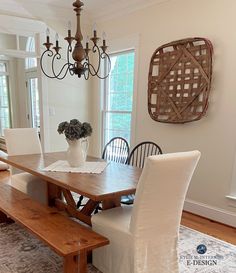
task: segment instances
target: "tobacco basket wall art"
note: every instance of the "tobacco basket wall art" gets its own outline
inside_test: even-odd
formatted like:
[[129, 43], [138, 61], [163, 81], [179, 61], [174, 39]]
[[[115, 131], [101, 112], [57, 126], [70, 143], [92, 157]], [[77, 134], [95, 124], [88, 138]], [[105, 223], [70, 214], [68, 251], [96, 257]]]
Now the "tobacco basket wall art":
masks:
[[158, 122], [171, 123], [184, 123], [199, 120], [205, 115], [208, 107], [208, 101], [211, 84], [212, 72], [212, 60], [213, 46], [209, 40], [202, 38], [190, 38], [176, 41], [164, 45], [158, 48], [153, 55], [151, 60], [149, 73], [148, 96], [148, 108], [151, 118]]

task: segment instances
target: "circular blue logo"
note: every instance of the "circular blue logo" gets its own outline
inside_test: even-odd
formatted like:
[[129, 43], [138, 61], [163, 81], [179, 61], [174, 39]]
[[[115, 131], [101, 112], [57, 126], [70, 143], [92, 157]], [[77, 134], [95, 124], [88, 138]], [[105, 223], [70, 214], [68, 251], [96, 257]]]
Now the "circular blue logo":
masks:
[[207, 247], [204, 245], [202, 244], [197, 247], [197, 252], [202, 255], [206, 253], [207, 251]]

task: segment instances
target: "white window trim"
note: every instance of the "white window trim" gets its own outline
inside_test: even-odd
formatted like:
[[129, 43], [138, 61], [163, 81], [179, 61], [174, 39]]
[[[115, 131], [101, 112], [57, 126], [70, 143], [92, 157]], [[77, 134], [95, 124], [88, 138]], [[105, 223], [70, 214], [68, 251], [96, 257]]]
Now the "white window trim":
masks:
[[[136, 142], [136, 118], [137, 110], [136, 112], [137, 106], [137, 96], [138, 77], [139, 57], [139, 34], [135, 34], [131, 35], [109, 41], [109, 50], [108, 54], [121, 54], [132, 50], [135, 54], [134, 73], [134, 78], [133, 97], [132, 118], [131, 127], [130, 144], [131, 148]], [[104, 105], [105, 94], [104, 93], [106, 89], [106, 81], [102, 81], [100, 87], [101, 108], [100, 117], [101, 125], [99, 129], [99, 136], [101, 136], [100, 142], [101, 152], [104, 146], [104, 138], [103, 134], [105, 121], [104, 120], [104, 116], [105, 116], [103, 112], [105, 108]]]
[[[9, 62], [9, 60], [2, 58], [1, 57], [0, 62], [7, 64], [6, 65], [6, 72], [0, 72], [0, 76], [7, 76], [8, 80], [8, 103], [10, 123], [10, 128], [12, 125], [12, 113], [11, 98], [11, 94], [10, 81], [11, 81], [9, 69], [10, 69]], [[0, 140], [2, 141], [0, 141], [3, 145], [5, 142], [5, 141], [4, 137], [0, 135]], [[0, 148], [2, 148], [2, 145], [0, 145]], [[2, 108], [6, 108], [8, 107], [4, 107]]]
[[[102, 148], [103, 150], [106, 144], [105, 139], [105, 128], [106, 120], [105, 122], [106, 117], [106, 113], [123, 114], [131, 114], [131, 120], [130, 137], [130, 143], [132, 140], [132, 129], [133, 111], [133, 105], [132, 107], [132, 111], [113, 110], [108, 110], [108, 106], [107, 104], [108, 102], [107, 97], [108, 99], [109, 86], [107, 86], [108, 80], [105, 80], [104, 85], [104, 91], [103, 96], [104, 100], [103, 101], [102, 120]], [[129, 50], [124, 50], [120, 52], [110, 54], [111, 58], [112, 56], [113, 55], [117, 56], [121, 55], [131, 53], [131, 52], [135, 54], [135, 50], [133, 49]], [[134, 84], [133, 86], [133, 94], [134, 92]], [[134, 64], [134, 68], [135, 70], [135, 66]], [[111, 131], [113, 131], [112, 129]], [[117, 131], [116, 129], [115, 131]]]
[[231, 186], [230, 191], [228, 195], [226, 195], [226, 198], [231, 200], [236, 201], [236, 153], [235, 156], [233, 168], [231, 183]]

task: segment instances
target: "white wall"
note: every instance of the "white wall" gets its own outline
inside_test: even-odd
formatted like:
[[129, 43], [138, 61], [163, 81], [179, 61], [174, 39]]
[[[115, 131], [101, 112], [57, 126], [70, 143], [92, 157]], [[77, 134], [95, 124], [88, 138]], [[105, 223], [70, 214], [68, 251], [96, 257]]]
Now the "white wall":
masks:
[[[230, 212], [236, 212], [236, 205], [225, 198], [230, 192], [232, 171], [236, 146], [236, 109], [235, 105], [236, 99], [236, 35], [235, 31], [236, 21], [235, 11], [236, 7], [236, 0], [174, 0], [157, 5], [108, 21], [101, 22], [98, 29], [106, 31], [110, 40], [117, 38], [122, 39], [135, 33], [139, 34], [139, 58], [137, 94], [137, 113], [135, 134], [137, 143], [146, 140], [156, 141], [163, 149], [164, 153], [197, 149], [202, 152], [202, 156], [188, 192], [188, 199], [195, 202]], [[182, 125], [163, 124], [153, 121], [148, 114], [147, 104], [148, 71], [151, 57], [156, 48], [165, 43], [184, 38], [197, 36], [209, 38], [214, 46], [213, 81], [209, 107], [206, 117], [199, 121]], [[99, 98], [96, 92], [99, 85], [95, 82], [93, 86], [94, 102], [94, 123], [96, 123], [100, 114], [99, 109]], [[99, 154], [98, 143], [93, 146], [93, 154]], [[95, 133], [99, 135], [99, 127]], [[95, 134], [93, 139], [98, 138]]]

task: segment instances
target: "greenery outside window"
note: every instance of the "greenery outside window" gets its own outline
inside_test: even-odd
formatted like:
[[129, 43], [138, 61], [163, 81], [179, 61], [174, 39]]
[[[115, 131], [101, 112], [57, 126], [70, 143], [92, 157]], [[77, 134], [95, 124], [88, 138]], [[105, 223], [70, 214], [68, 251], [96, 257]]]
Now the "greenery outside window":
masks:
[[103, 147], [112, 137], [124, 137], [130, 144], [131, 138], [131, 127], [132, 119], [133, 103], [134, 81], [135, 55], [134, 49], [130, 51], [128, 51], [116, 54], [111, 54], [111, 71], [109, 77], [105, 81], [104, 101], [103, 118]]

